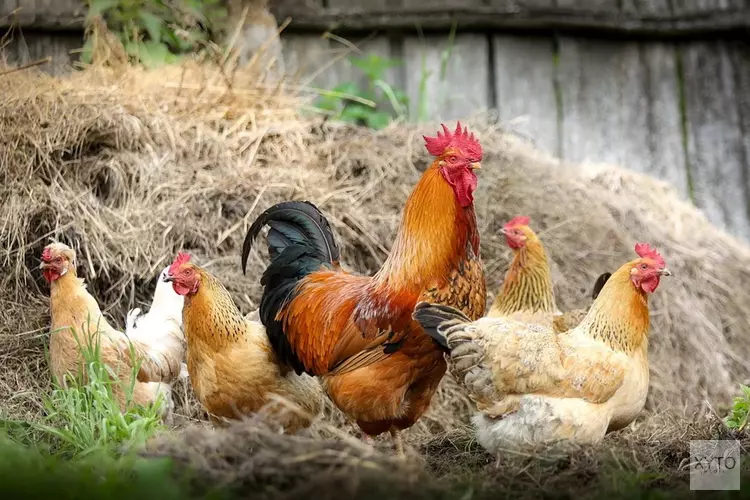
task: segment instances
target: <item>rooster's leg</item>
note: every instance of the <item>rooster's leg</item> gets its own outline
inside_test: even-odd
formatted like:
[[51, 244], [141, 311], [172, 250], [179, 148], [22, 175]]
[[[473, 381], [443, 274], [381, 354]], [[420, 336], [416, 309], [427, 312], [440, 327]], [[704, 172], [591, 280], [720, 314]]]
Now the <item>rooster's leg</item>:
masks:
[[392, 427], [390, 430], [391, 437], [394, 443], [395, 448], [398, 456], [405, 456], [403, 440], [401, 434], [397, 429]]

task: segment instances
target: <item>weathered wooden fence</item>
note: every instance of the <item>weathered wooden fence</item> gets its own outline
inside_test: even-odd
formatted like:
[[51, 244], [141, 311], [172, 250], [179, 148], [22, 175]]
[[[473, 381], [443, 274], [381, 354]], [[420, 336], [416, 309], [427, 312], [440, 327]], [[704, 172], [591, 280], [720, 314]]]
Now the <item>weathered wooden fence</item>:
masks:
[[[496, 109], [499, 121], [535, 142], [538, 147], [566, 160], [611, 162], [667, 180], [704, 211], [713, 222], [750, 241], [750, 0], [591, 0], [583, 3], [573, 0], [282, 0], [271, 4], [279, 23], [289, 17], [293, 20], [282, 36], [286, 72], [301, 75], [313, 86], [329, 89], [342, 82], [364, 82], [361, 72], [347, 61], [352, 51], [400, 60], [402, 64], [387, 71], [383, 79], [409, 96], [409, 115], [432, 121], [458, 119], [486, 109]], [[11, 51], [17, 60], [57, 53], [57, 65], [66, 64], [65, 53], [81, 43], [80, 27], [64, 36], [48, 31], [64, 24], [75, 25], [75, 16], [44, 17], [44, 32], [25, 35], [28, 55], [18, 41]], [[459, 31], [453, 40], [448, 33], [454, 25]], [[66, 10], [60, 1], [58, 12]]]

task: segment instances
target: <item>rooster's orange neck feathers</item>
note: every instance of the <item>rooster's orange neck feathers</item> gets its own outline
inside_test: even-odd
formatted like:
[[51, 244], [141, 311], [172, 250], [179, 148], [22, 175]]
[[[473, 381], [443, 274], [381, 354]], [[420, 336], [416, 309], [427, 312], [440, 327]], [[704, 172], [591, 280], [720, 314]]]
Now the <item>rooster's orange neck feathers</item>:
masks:
[[649, 316], [648, 299], [646, 293], [632, 285], [630, 271], [635, 265], [634, 261], [624, 265], [611, 276], [581, 323], [580, 328], [586, 329], [591, 336], [606, 343], [614, 349], [627, 353], [631, 353], [636, 349], [644, 346], [648, 336], [649, 326]]
[[528, 240], [524, 246], [516, 251], [501, 290], [491, 309], [504, 315], [510, 315], [520, 311], [543, 312], [553, 312], [557, 310], [553, 289], [551, 275], [546, 253], [540, 241], [535, 235], [529, 234]]
[[411, 292], [418, 294], [426, 287], [448, 275], [466, 253], [469, 244], [475, 255], [479, 255], [479, 236], [476, 226], [476, 218], [473, 205], [464, 208], [459, 205], [452, 187], [448, 183], [441, 175], [437, 160], [425, 172], [406, 202], [398, 234], [388, 258], [376, 276], [376, 281], [382, 284], [386, 283], [390, 289]]

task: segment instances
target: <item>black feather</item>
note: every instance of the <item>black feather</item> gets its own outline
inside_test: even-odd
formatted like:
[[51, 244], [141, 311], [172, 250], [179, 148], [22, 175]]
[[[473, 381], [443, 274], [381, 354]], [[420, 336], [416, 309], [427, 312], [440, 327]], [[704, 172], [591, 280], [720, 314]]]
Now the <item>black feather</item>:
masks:
[[270, 227], [267, 238], [268, 251], [271, 261], [262, 276], [261, 283], [264, 288], [259, 310], [260, 320], [264, 325], [271, 344], [280, 361], [291, 367], [298, 373], [306, 372], [310, 373], [297, 356], [284, 331], [282, 323], [276, 319], [278, 314], [295, 295], [299, 281], [309, 274], [337, 262], [339, 258], [339, 251], [328, 221], [313, 203], [295, 201], [277, 204], [264, 211], [251, 226], [244, 241], [242, 252], [242, 269], [245, 273], [247, 259], [254, 240], [266, 224]]
[[[460, 311], [451, 307], [437, 304], [430, 304], [426, 302], [420, 302], [416, 306], [412, 316], [414, 320], [418, 321], [427, 334], [441, 346], [447, 349], [448, 347], [445, 336], [442, 331], [444, 327], [452, 325], [471, 322], [472, 321]], [[445, 324], [450, 322], [450, 325]]]
[[[246, 273], [247, 258], [252, 247], [253, 242], [265, 225], [270, 225], [277, 231], [293, 241], [299, 241], [302, 237], [320, 253], [320, 258], [329, 262], [338, 262], [340, 254], [333, 233], [327, 220], [315, 205], [306, 201], [291, 201], [277, 204], [269, 208], [259, 216], [249, 229], [243, 244], [241, 262], [243, 273]], [[280, 248], [274, 248], [274, 251], [279, 252]]]
[[612, 274], [608, 272], [606, 272], [601, 275], [597, 279], [593, 288], [592, 295], [592, 300], [596, 300], [602, 289]]

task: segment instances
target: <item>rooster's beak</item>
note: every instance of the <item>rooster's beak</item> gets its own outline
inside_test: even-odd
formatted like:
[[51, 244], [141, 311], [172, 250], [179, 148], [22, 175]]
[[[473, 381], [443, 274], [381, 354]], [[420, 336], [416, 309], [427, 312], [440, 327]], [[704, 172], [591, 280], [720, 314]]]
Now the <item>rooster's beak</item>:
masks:
[[46, 269], [50, 267], [50, 264], [46, 262], [42, 261], [39, 266], [39, 269], [42, 270]]
[[474, 170], [481, 169], [481, 163], [479, 162], [474, 162], [470, 164], [470, 167]]
[[174, 281], [174, 277], [172, 276], [166, 275], [163, 279], [163, 281], [169, 283]]
[[664, 276], [668, 276], [666, 277], [672, 276], [672, 272], [667, 268], [665, 266], [660, 272], [661, 275]]
[[501, 228], [500, 231], [500, 233], [505, 235], [506, 233], [507, 235], [507, 230], [505, 228]]

